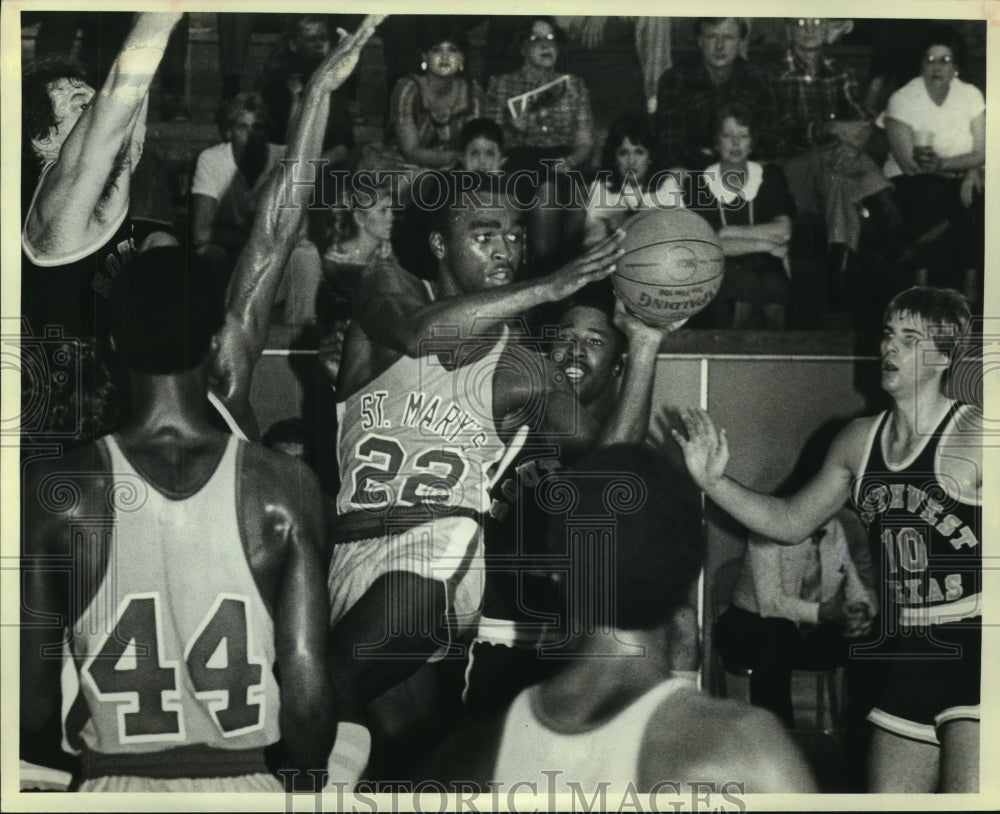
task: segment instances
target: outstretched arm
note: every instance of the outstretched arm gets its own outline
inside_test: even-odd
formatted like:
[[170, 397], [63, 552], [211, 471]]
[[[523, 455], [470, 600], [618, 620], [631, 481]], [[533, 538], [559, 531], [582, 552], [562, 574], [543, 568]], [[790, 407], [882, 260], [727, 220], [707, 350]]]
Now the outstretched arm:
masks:
[[598, 444], [604, 446], [616, 443], [641, 443], [646, 437], [650, 416], [652, 388], [657, 354], [664, 337], [677, 329], [683, 322], [668, 323], [663, 329], [651, 327], [619, 306], [614, 317], [615, 325], [625, 333], [628, 341], [628, 352], [621, 389], [612, 411], [605, 422], [598, 438]]
[[[586, 285], [611, 274], [621, 253], [619, 246], [623, 233], [619, 232], [560, 269], [542, 278], [509, 284], [429, 302], [413, 293], [403, 296], [397, 281], [378, 270], [366, 274], [355, 293], [355, 316], [367, 335], [376, 343], [415, 358], [420, 354], [425, 341], [435, 337], [435, 328], [441, 326], [458, 326], [460, 339], [468, 339], [473, 329], [487, 330], [542, 303], [561, 301]], [[498, 234], [483, 237], [490, 240], [506, 240], [508, 236]]]
[[229, 291], [226, 322], [218, 338], [214, 369], [214, 389], [236, 413], [246, 415], [252, 372], [266, 341], [270, 314], [283, 271], [298, 234], [304, 209], [315, 189], [309, 181], [318, 168], [305, 166], [310, 159], [319, 157], [329, 110], [330, 94], [344, 83], [355, 68], [361, 51], [385, 15], [368, 15], [354, 34], [344, 34], [339, 44], [326, 58], [307, 83], [302, 107], [298, 118], [292, 125], [285, 161], [274, 170], [264, 189], [248, 243], [237, 261]]
[[91, 236], [90, 231], [116, 221], [127, 208], [129, 197], [128, 177], [140, 157], [149, 88], [172, 31], [182, 13], [139, 13], [100, 91], [85, 110], [61, 146], [53, 147], [55, 163], [43, 178], [25, 226], [25, 239], [37, 253], [58, 257], [79, 250]]
[[805, 539], [840, 508], [850, 496], [850, 488], [863, 452], [871, 419], [856, 419], [836, 437], [819, 473], [797, 493], [787, 498], [764, 495], [743, 486], [724, 474], [729, 455], [725, 430], [717, 431], [706, 411], [688, 408], [681, 414], [687, 437], [672, 429], [672, 434], [682, 450], [689, 471], [700, 488], [722, 508], [750, 530], [783, 544], [795, 544]]

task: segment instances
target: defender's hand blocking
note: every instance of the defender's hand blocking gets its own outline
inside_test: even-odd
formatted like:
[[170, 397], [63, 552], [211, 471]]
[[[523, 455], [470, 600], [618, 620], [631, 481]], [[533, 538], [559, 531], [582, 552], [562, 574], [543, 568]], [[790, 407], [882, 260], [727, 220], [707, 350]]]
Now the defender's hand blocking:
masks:
[[371, 14], [366, 16], [354, 33], [349, 33], [340, 28], [337, 29], [340, 39], [339, 43], [322, 62], [316, 73], [323, 83], [325, 88], [332, 92], [341, 86], [355, 69], [362, 49], [374, 32], [376, 28], [388, 15]]
[[549, 275], [544, 281], [550, 288], [550, 301], [557, 302], [565, 299], [586, 285], [608, 276], [614, 272], [617, 260], [622, 253], [620, 244], [625, 232], [619, 230], [589, 250], [578, 258]]
[[706, 411], [695, 408], [686, 408], [680, 415], [687, 434], [687, 439], [675, 429], [671, 429], [671, 434], [681, 448], [690, 474], [702, 491], [709, 491], [720, 481], [724, 474], [729, 455], [725, 429], [717, 430]]

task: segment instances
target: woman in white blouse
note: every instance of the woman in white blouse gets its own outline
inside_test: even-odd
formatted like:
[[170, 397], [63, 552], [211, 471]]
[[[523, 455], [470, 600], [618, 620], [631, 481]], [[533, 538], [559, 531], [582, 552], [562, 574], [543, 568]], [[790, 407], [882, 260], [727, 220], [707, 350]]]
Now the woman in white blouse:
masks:
[[[967, 210], [962, 199], [962, 187], [981, 187], [981, 170], [985, 161], [985, 98], [977, 87], [958, 78], [966, 50], [962, 37], [948, 25], [933, 26], [923, 42], [920, 74], [894, 93], [889, 99], [884, 120], [891, 154], [884, 169], [896, 187], [907, 233], [911, 240], [951, 225], [953, 244], [963, 247], [956, 258], [967, 264], [969, 260], [965, 253], [973, 239], [967, 232]], [[944, 251], [949, 260], [956, 260], [953, 247]], [[967, 189], [965, 197], [970, 204], [975, 197]]]
[[584, 243], [588, 247], [603, 240], [621, 226], [629, 216], [640, 210], [653, 207], [664, 208], [683, 206], [683, 198], [676, 172], [658, 170], [653, 144], [653, 134], [646, 117], [634, 114], [626, 114], [614, 121], [609, 128], [602, 155], [601, 172], [589, 188], [587, 198]]

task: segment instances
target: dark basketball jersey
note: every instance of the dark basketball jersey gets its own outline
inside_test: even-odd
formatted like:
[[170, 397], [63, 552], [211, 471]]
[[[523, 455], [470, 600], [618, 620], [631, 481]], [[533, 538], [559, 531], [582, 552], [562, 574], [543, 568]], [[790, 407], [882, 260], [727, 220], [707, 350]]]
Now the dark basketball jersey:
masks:
[[[22, 234], [22, 282], [21, 305], [22, 314], [28, 319], [33, 336], [45, 337], [48, 329], [59, 328], [63, 337], [103, 342], [108, 336], [107, 297], [113, 280], [135, 253], [132, 223], [127, 211], [119, 222], [109, 226], [106, 239], [97, 245], [89, 245], [73, 253], [59, 257], [43, 256], [30, 244], [26, 234]], [[23, 215], [26, 222], [28, 212]]]
[[882, 551], [883, 606], [892, 612], [889, 617], [904, 625], [940, 624], [981, 616], [981, 503], [964, 502], [956, 496], [960, 493], [941, 473], [939, 447], [942, 436], [964, 407], [955, 403], [918, 451], [901, 464], [890, 466], [885, 459], [885, 436], [890, 414], [885, 412], [875, 423], [868, 439], [864, 465], [854, 491], [855, 506], [868, 525], [872, 550]]
[[[485, 524], [485, 560], [487, 565], [483, 615], [489, 619], [508, 620], [517, 623], [516, 645], [535, 646], [543, 640], [542, 631], [555, 622], [556, 598], [553, 584], [547, 574], [550, 557], [545, 544], [549, 513], [545, 511], [544, 480], [548, 474], [561, 471], [564, 467], [556, 456], [558, 448], [551, 445], [525, 445], [503, 478], [491, 492], [491, 509]], [[481, 631], [488, 640], [491, 633], [481, 625]]]

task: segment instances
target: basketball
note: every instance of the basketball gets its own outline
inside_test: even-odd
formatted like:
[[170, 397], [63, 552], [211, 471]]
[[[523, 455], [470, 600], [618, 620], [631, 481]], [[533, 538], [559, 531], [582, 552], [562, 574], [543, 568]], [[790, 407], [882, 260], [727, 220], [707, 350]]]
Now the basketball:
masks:
[[625, 227], [627, 231], [621, 245], [623, 251], [612, 279], [616, 294], [626, 308], [649, 325], [660, 326], [690, 317], [707, 307], [718, 292], [723, 279], [724, 261], [723, 253], [715, 231], [702, 217], [686, 209], [651, 209], [634, 217]]

